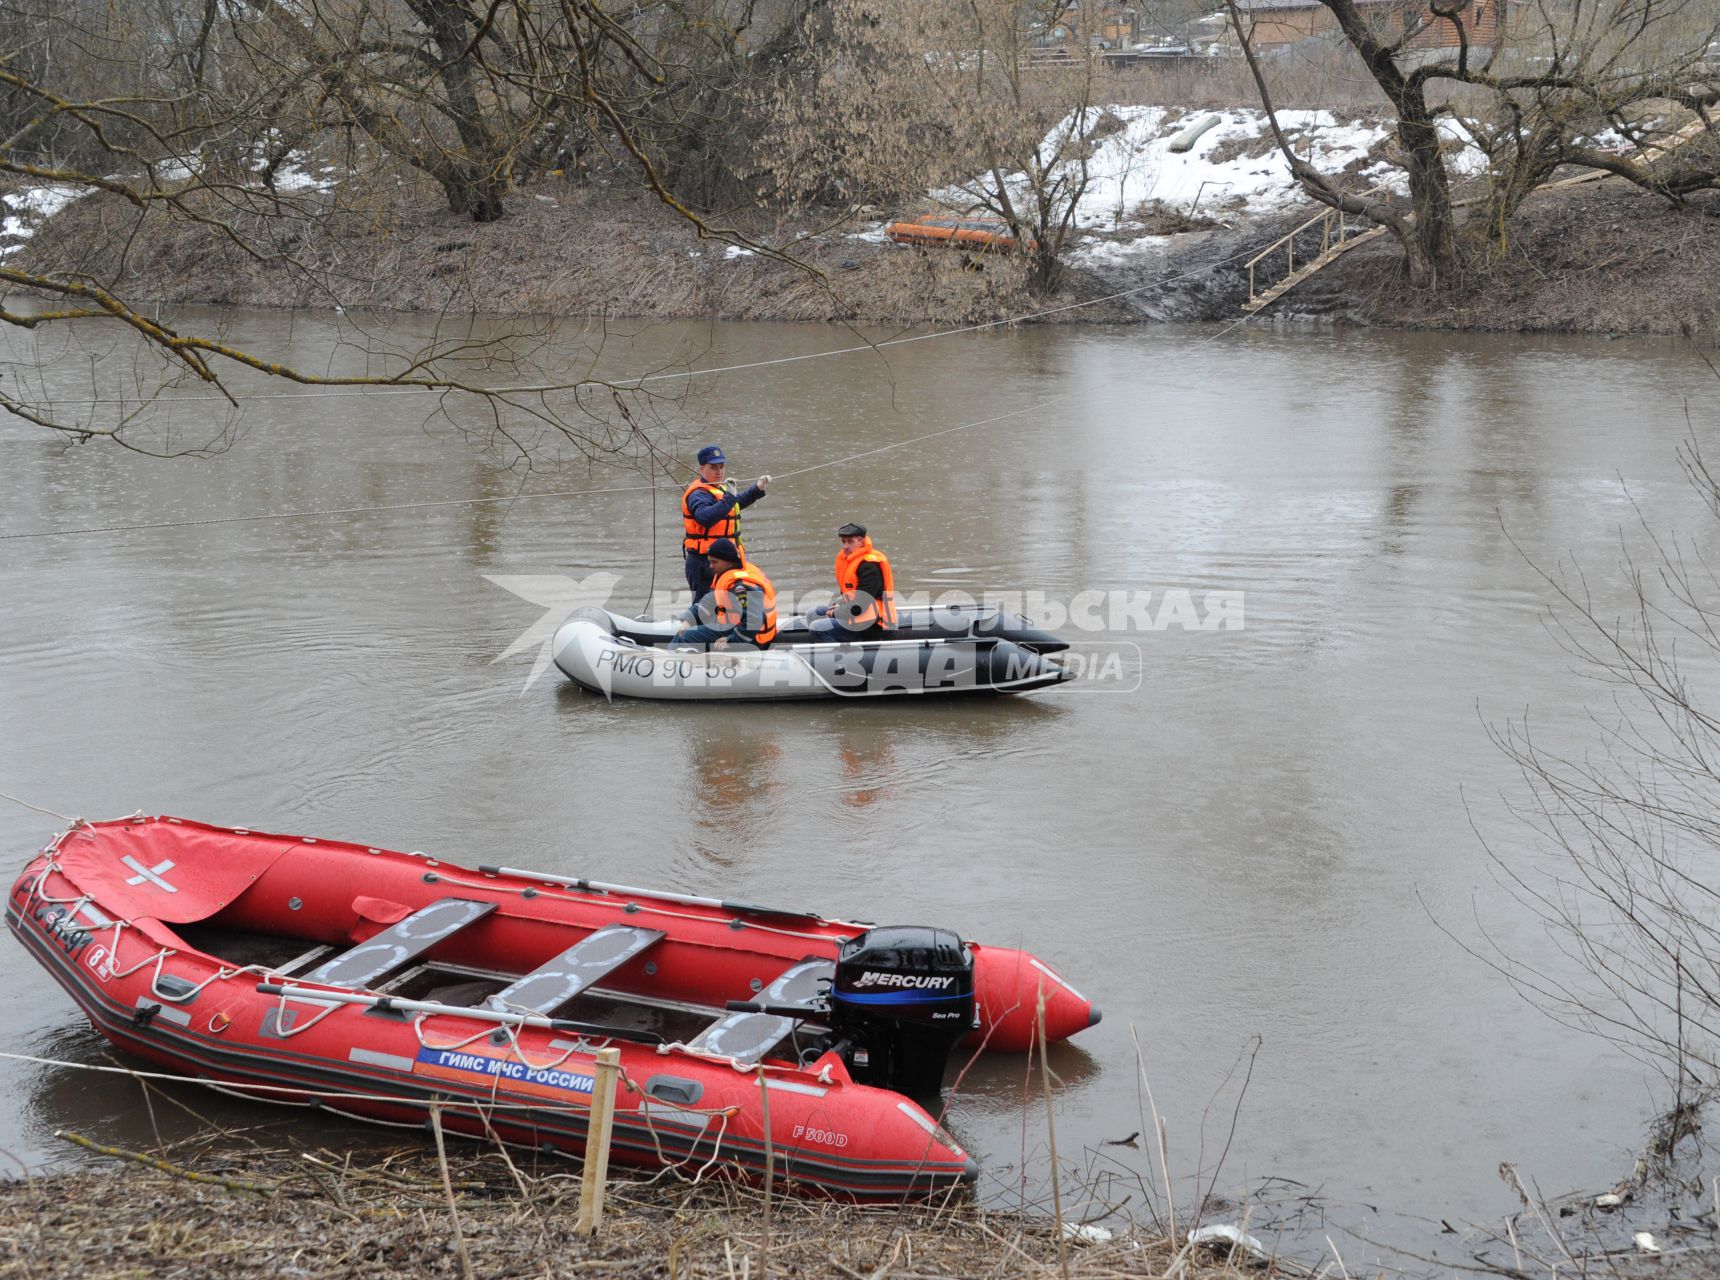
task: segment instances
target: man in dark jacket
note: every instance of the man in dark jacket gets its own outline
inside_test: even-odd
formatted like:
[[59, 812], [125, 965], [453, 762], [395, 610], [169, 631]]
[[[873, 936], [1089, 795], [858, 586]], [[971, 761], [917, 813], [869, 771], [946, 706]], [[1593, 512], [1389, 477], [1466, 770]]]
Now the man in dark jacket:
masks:
[[710, 591], [714, 575], [708, 557], [709, 548], [719, 537], [734, 541], [744, 559], [744, 544], [741, 539], [739, 513], [764, 495], [770, 476], [763, 476], [744, 492], [736, 493], [726, 482], [726, 457], [718, 445], [707, 445], [698, 452], [698, 476], [684, 491], [682, 502], [684, 568], [695, 605]]
[[841, 640], [879, 638], [897, 626], [896, 597], [893, 570], [886, 555], [873, 545], [865, 526], [850, 522], [837, 530], [841, 548], [835, 562], [838, 596], [829, 606], [820, 606], [809, 611], [809, 629], [813, 634]]

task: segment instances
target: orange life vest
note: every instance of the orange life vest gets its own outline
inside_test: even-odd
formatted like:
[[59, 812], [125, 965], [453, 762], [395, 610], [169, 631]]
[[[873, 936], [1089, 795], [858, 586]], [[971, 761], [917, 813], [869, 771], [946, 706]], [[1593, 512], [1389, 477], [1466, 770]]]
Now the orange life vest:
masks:
[[[776, 637], [778, 620], [775, 587], [757, 566], [749, 562], [723, 572], [712, 584], [717, 626], [738, 628], [736, 634], [761, 647], [767, 646]], [[734, 591], [737, 586], [744, 587], [746, 598], [744, 606]]]
[[835, 561], [835, 574], [841, 596], [852, 605], [859, 591], [858, 572], [860, 564], [868, 562], [877, 564], [881, 571], [884, 587], [881, 599], [867, 602], [852, 613], [846, 621], [849, 626], [859, 628], [877, 624], [889, 629], [897, 627], [897, 617], [893, 573], [887, 557], [866, 537], [856, 552], [839, 551]]
[[684, 550], [704, 554], [717, 538], [726, 537], [733, 539], [744, 554], [740, 538], [740, 515], [738, 506], [732, 508], [724, 517], [708, 527], [694, 519], [689, 501], [693, 491], [702, 489], [719, 500], [729, 495], [721, 484], [695, 479], [684, 491], [681, 505], [684, 525]]

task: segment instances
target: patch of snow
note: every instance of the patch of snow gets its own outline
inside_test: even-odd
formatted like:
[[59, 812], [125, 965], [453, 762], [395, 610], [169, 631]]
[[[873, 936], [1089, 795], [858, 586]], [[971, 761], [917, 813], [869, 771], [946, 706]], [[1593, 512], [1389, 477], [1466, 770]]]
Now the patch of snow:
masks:
[[[313, 167], [311, 159], [304, 151], [292, 150], [278, 160], [273, 173], [273, 188], [276, 193], [327, 192], [333, 189], [340, 171], [331, 166]], [[157, 182], [181, 182], [197, 176], [196, 168], [185, 157], [156, 162], [151, 168]], [[253, 173], [261, 173], [268, 165], [268, 154], [262, 143], [249, 147], [245, 163]]]
[[[0, 196], [0, 208], [6, 212], [0, 220], [0, 237], [10, 241], [22, 242], [33, 235], [38, 225], [86, 193], [82, 188], [58, 185], [30, 188]], [[0, 246], [0, 257], [4, 257], [22, 247], [19, 242]]]
[[1066, 1238], [1085, 1244], [1109, 1244], [1114, 1238], [1113, 1233], [1105, 1227], [1095, 1224], [1080, 1224], [1066, 1221], [1063, 1225], [1063, 1233]]
[[325, 176], [314, 175], [305, 169], [292, 164], [290, 159], [275, 170], [273, 185], [276, 192], [288, 192], [309, 191], [326, 192], [332, 188], [333, 182]]
[[1064, 256], [1071, 264], [1082, 267], [1117, 267], [1164, 254], [1174, 240], [1172, 236], [1142, 235], [1130, 240], [1102, 240], [1090, 237]]
[[725, 247], [724, 258], [731, 261], [738, 258], [754, 256], [754, 250], [731, 244]]
[[1186, 1239], [1190, 1245], [1205, 1245], [1213, 1247], [1239, 1249], [1248, 1254], [1260, 1258], [1268, 1257], [1267, 1251], [1257, 1238], [1243, 1232], [1236, 1226], [1229, 1224], [1214, 1224], [1201, 1227], [1189, 1233]]
[[1579, 136], [1578, 140], [1597, 149], [1617, 154], [1624, 153], [1635, 149], [1631, 140], [1614, 127], [1609, 126], [1598, 133], [1585, 139]]
[[[1255, 214], [1276, 212], [1306, 201], [1273, 139], [1263, 110], [1238, 108], [1217, 112], [1220, 121], [1183, 154], [1169, 152], [1170, 140], [1191, 115], [1163, 106], [1116, 106], [1079, 110], [1058, 123], [1041, 144], [1041, 154], [1050, 155], [1060, 147], [1074, 153], [1070, 140], [1092, 130], [1107, 115], [1121, 125], [1094, 143], [1087, 161], [1088, 185], [1075, 211], [1074, 225], [1085, 230], [1120, 231], [1139, 225], [1134, 214], [1149, 200], [1181, 212], [1208, 210]], [[1363, 160], [1391, 131], [1383, 122], [1341, 121], [1328, 110], [1284, 110], [1277, 113], [1281, 127], [1293, 136], [1294, 150], [1328, 173]], [[1487, 162], [1467, 130], [1453, 120], [1440, 123], [1453, 173], [1466, 174], [1482, 170]], [[979, 207], [986, 180], [978, 177], [931, 194], [944, 205], [961, 211]], [[1402, 170], [1381, 161], [1360, 171], [1397, 191], [1407, 190]], [[1025, 174], [1008, 176], [1012, 199], [1028, 195]], [[1060, 166], [1060, 177], [1077, 178], [1077, 163], [1072, 159]], [[1217, 158], [1221, 149], [1234, 153], [1240, 143], [1257, 154]]]
[[1488, 166], [1488, 158], [1478, 145], [1471, 130], [1460, 121], [1449, 116], [1438, 121], [1437, 130], [1445, 152], [1448, 171], [1455, 176], [1471, 176], [1484, 172]]
[[875, 223], [869, 225], [866, 229], [848, 234], [846, 238], [854, 240], [877, 243], [887, 243], [888, 239], [884, 230], [886, 223]]

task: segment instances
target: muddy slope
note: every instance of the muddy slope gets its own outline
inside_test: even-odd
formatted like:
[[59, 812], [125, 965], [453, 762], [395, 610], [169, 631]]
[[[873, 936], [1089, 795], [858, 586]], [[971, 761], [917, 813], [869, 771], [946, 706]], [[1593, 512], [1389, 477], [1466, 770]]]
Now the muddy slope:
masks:
[[[8, 265], [83, 271], [137, 302], [326, 308], [335, 305], [459, 313], [698, 317], [902, 324], [961, 324], [1037, 315], [1060, 322], [1241, 321], [1249, 289], [1246, 261], [1308, 215], [1302, 212], [1154, 240], [1101, 269], [1073, 270], [1055, 295], [1036, 299], [1027, 287], [1023, 260], [902, 247], [855, 226], [751, 226], [747, 233], [790, 249], [794, 263], [713, 241], [644, 195], [554, 184], [514, 193], [508, 218], [482, 227], [447, 212], [428, 191], [406, 187], [384, 203], [343, 206], [332, 196], [328, 208], [298, 225], [240, 224], [258, 255], [205, 227], [145, 220], [112, 196], [93, 195], [51, 218]], [[1427, 293], [1409, 289], [1392, 241], [1382, 237], [1299, 286], [1262, 314], [1261, 322], [1307, 319], [1417, 328], [1614, 333], [1720, 333], [1720, 192], [1699, 193], [1680, 209], [1614, 179], [1543, 193], [1530, 202], [1491, 263]], [[1297, 247], [1303, 261], [1318, 251], [1318, 232], [1308, 232]], [[1261, 265], [1259, 283], [1271, 282], [1270, 264]]]

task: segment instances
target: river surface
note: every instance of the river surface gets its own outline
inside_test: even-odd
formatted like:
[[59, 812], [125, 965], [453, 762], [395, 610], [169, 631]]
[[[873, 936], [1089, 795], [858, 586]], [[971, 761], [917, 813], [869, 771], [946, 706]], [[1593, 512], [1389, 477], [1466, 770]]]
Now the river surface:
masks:
[[[749, 551], [785, 592], [828, 586], [837, 524], [862, 519], [914, 591], [1241, 593], [1240, 629], [1123, 629], [1104, 636], [1129, 662], [1122, 678], [1012, 700], [722, 707], [607, 702], [533, 669], [537, 643], [501, 657], [547, 610], [491, 579], [539, 577], [538, 594], [607, 571], [627, 612], [680, 582], [674, 500], [547, 437], [533, 472], [508, 471], [414, 395], [302, 395], [246, 403], [239, 439], [218, 457], [159, 460], [95, 446], [68, 450], [27, 425], [0, 425], [0, 534], [174, 522], [172, 527], [0, 540], [0, 789], [61, 812], [104, 818], [140, 809], [901, 923], [936, 923], [1043, 955], [1104, 1008], [1104, 1022], [1055, 1054], [1056, 1141], [1068, 1169], [1113, 1175], [1097, 1193], [1146, 1214], [1150, 1145], [1102, 1145], [1145, 1129], [1150, 1084], [1184, 1202], [1193, 1179], [1235, 1195], [1267, 1183], [1313, 1204], [1319, 1229], [1420, 1246], [1427, 1223], [1495, 1221], [1516, 1206], [1495, 1170], [1510, 1160], [1550, 1192], [1612, 1184], [1663, 1102], [1657, 1079], [1613, 1048], [1549, 1020], [1464, 949], [1497, 943], [1556, 974], [1562, 962], [1532, 916], [1502, 892], [1478, 832], [1508, 862], [1535, 856], [1533, 836], [1504, 811], [1519, 784], [1487, 728], [1528, 711], [1554, 744], [1590, 743], [1582, 706], [1599, 697], [1542, 627], [1548, 592], [1531, 565], [1576, 555], [1603, 610], [1627, 602], [1618, 551], [1639, 506], [1668, 529], [1699, 530], [1701, 509], [1675, 464], [1688, 401], [1713, 428], [1714, 378], [1676, 342], [1357, 332], [1060, 327], [962, 336], [700, 378], [684, 401], [642, 409], [639, 421], [682, 454], [720, 440], [736, 477], [781, 476], [745, 520]], [[71, 1160], [54, 1128], [142, 1146], [193, 1122], [115, 1078], [4, 1060], [0, 1148], [34, 1165]], [[1003, 1205], [1044, 1196], [1048, 1166], [1045, 1107], [1024, 1058], [999, 1058], [967, 1074], [947, 1120], [987, 1169], [982, 1194]], [[819, 326], [722, 324], [608, 333], [596, 364], [616, 377], [851, 347], [855, 335]], [[9, 940], [0, 1007], [11, 1051], [92, 1063], [105, 1053], [68, 1000]], [[220, 316], [234, 338], [339, 370], [357, 359], [327, 319], [238, 312]], [[0, 802], [2, 847], [19, 866], [59, 824]], [[193, 1093], [172, 1096], [227, 1124], [272, 1119], [267, 1109]], [[50, 384], [75, 397], [91, 366], [43, 340]], [[213, 433], [216, 407], [192, 400], [173, 413], [179, 446]], [[346, 514], [220, 523], [197, 521], [333, 508]], [[408, 343], [430, 322], [405, 320], [391, 336]], [[937, 431], [919, 444], [818, 466]], [[576, 488], [629, 490], [534, 501]]]

